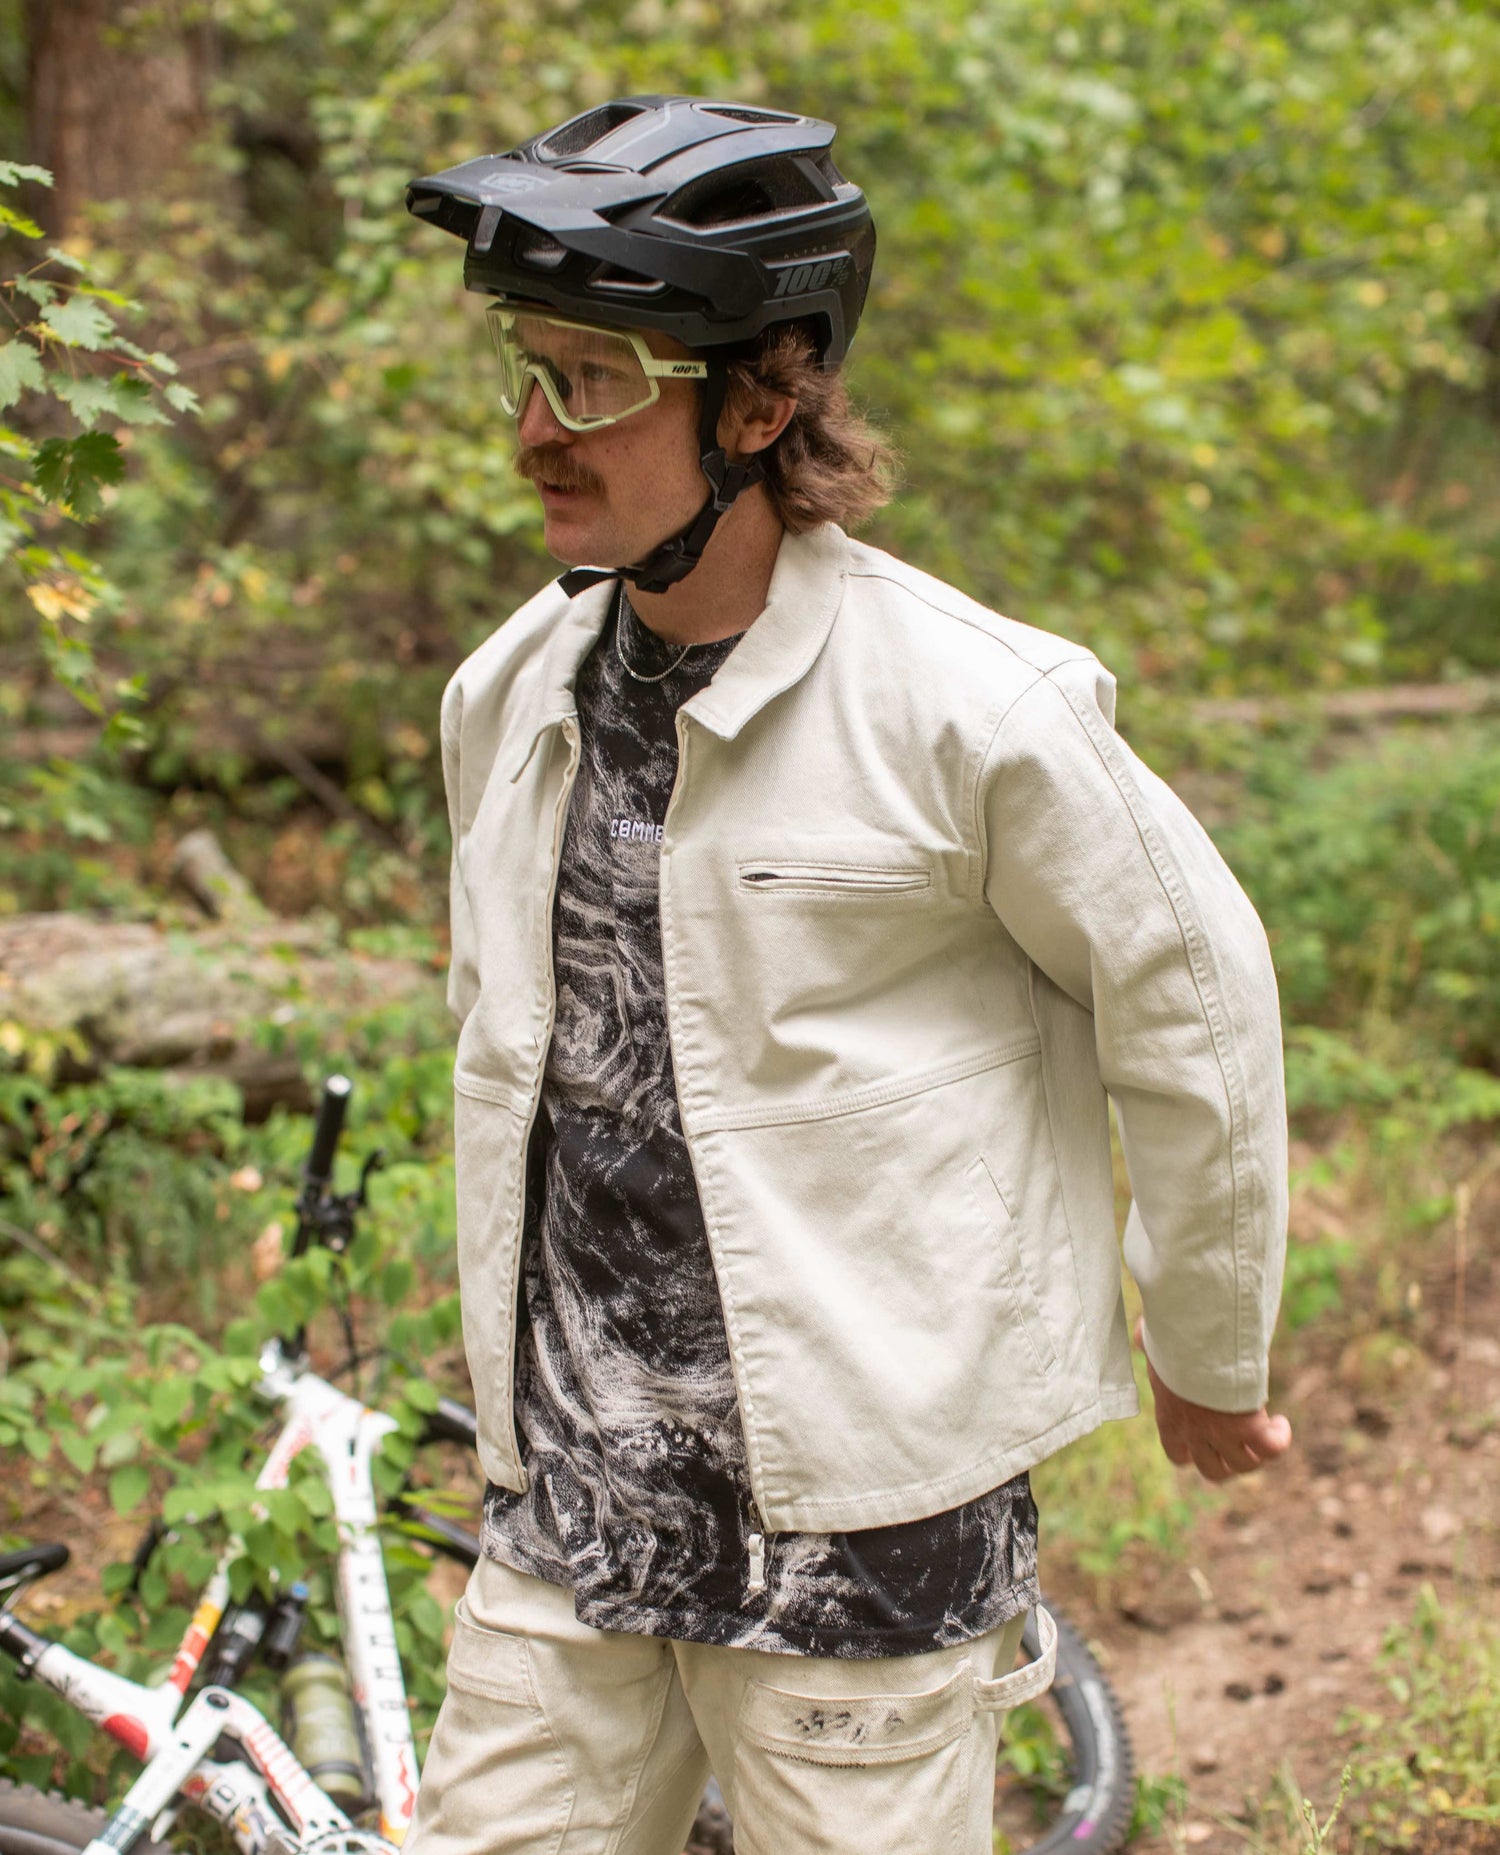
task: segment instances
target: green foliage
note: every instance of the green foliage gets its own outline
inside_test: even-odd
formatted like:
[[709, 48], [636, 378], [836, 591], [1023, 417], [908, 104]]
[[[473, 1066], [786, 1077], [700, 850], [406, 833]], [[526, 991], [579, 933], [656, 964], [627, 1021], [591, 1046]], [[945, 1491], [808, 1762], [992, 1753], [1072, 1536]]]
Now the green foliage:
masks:
[[[1219, 834], [1219, 843], [1269, 924], [1286, 1013], [1301, 1033], [1291, 1070], [1295, 1106], [1332, 1107], [1352, 1094], [1374, 1104], [1408, 1094], [1412, 1080], [1400, 1067], [1402, 1058], [1425, 1051], [1476, 1066], [1500, 1067], [1500, 753], [1491, 734], [1452, 732], [1436, 748], [1430, 734], [1396, 735], [1379, 751], [1315, 773], [1296, 754], [1263, 753], [1252, 771], [1244, 817]], [[1374, 1064], [1351, 1072], [1338, 1045], [1322, 1033], [1334, 1029], [1364, 1032]], [[1388, 1025], [1401, 1028], [1382, 1050], [1378, 1032]]]
[[[1246, 766], [1246, 797], [1237, 818], [1217, 838], [1268, 925], [1286, 1019], [1286, 1073], [1290, 1111], [1305, 1129], [1324, 1130], [1352, 1121], [1361, 1130], [1354, 1150], [1329, 1156], [1340, 1168], [1364, 1169], [1386, 1197], [1392, 1239], [1449, 1214], [1449, 1196], [1422, 1183], [1445, 1136], [1500, 1117], [1500, 756], [1488, 734], [1460, 730], [1396, 736], [1377, 748], [1316, 771], [1303, 751], [1272, 740]], [[1353, 1257], [1342, 1239], [1292, 1244], [1284, 1309], [1291, 1328], [1335, 1310]]]
[[1342, 1281], [1345, 1274], [1356, 1265], [1357, 1251], [1353, 1241], [1292, 1241], [1288, 1249], [1281, 1304], [1281, 1322], [1287, 1332], [1295, 1332], [1338, 1309], [1343, 1303]]
[[[102, 419], [119, 428], [171, 422], [168, 407], [187, 411], [197, 403], [190, 390], [171, 380], [176, 365], [163, 353], [146, 351], [118, 330], [115, 313], [135, 307], [117, 292], [93, 282], [78, 257], [53, 244], [31, 262], [0, 275], [0, 311], [9, 325], [0, 344], [0, 412], [16, 407], [17, 427], [0, 427], [0, 451], [9, 465], [0, 475], [0, 583], [25, 590], [42, 654], [56, 677], [91, 714], [109, 718], [108, 738], [115, 743], [130, 737], [119, 706], [134, 693], [129, 679], [110, 679], [99, 669], [87, 627], [115, 603], [114, 589], [93, 563], [61, 540], [66, 525], [92, 522], [126, 476], [122, 441], [115, 431], [95, 428]], [[10, 239], [35, 243], [46, 236], [34, 220], [0, 204], [0, 231]], [[44, 169], [0, 161], [0, 188], [13, 188], [23, 180], [46, 187], [52, 178]], [[47, 430], [60, 421], [72, 431]]]
[[[1012, 1774], [1035, 1810], [1035, 1824], [1040, 1829], [1054, 1816], [1069, 1790], [1071, 1777], [1066, 1746], [1058, 1730], [1054, 1713], [1047, 1706], [1024, 1703], [1006, 1713], [1001, 1720], [998, 1767], [1001, 1774]], [[1008, 1855], [1018, 1845], [998, 1829], [994, 1836], [995, 1855]]]
[[247, 1162], [250, 1139], [242, 1124], [239, 1090], [220, 1080], [184, 1081], [168, 1074], [119, 1068], [98, 1081], [51, 1088], [35, 1073], [0, 1073], [0, 1183], [11, 1220], [39, 1233], [90, 1279], [156, 1284], [193, 1283], [200, 1297], [212, 1296], [215, 1273], [253, 1235], [254, 1206], [228, 1182], [233, 1168]]
[[1492, 1619], [1440, 1601], [1431, 1586], [1423, 1587], [1411, 1624], [1393, 1627], [1386, 1635], [1379, 1662], [1390, 1710], [1362, 1712], [1351, 1724], [1356, 1738], [1350, 1761], [1346, 1821], [1353, 1826], [1356, 1848], [1370, 1851], [1410, 1848], [1421, 1842], [1424, 1829], [1440, 1821], [1500, 1825], [1500, 1636]]
[[80, 760], [56, 756], [30, 763], [0, 759], [0, 832], [5, 834], [5, 855], [0, 867], [0, 914], [28, 909], [109, 909], [133, 915], [142, 911], [142, 886], [124, 865], [110, 857], [107, 846], [136, 852], [149, 840], [152, 808], [150, 795], [121, 777], [117, 758], [102, 755]]
[[246, 755], [310, 711], [335, 719], [354, 794], [418, 857], [440, 845], [432, 714], [450, 664], [546, 576], [532, 492], [514, 479], [476, 308], [460, 289], [458, 246], [403, 213], [406, 179], [519, 137], [611, 93], [678, 88], [783, 103], [837, 119], [839, 160], [870, 190], [881, 231], [881, 262], [851, 376], [905, 452], [907, 489], [875, 535], [1001, 607], [1094, 644], [1127, 681], [1175, 689], [1320, 684], [1392, 670], [1426, 676], [1500, 660], [1488, 599], [1500, 530], [1490, 289], [1500, 245], [1492, 194], [1500, 20], [1473, 5], [1345, 0], [1334, 6], [1003, 0], [879, 0], [859, 12], [790, 0], [654, 0], [607, 12], [587, 3], [219, 0], [211, 12], [220, 75], [197, 187], [176, 198], [102, 206], [90, 230], [98, 275], [141, 300], [202, 395], [201, 421], [128, 425], [177, 403], [178, 379], [142, 398], [140, 359], [102, 365], [106, 298], [73, 292], [27, 304], [36, 333], [2, 351], [0, 393], [25, 387], [44, 356], [89, 364], [65, 395], [80, 421], [125, 421], [134, 468], [108, 503], [107, 569], [118, 593], [93, 628], [144, 680], [154, 776], [243, 780]]
[[1143, 1773], [1137, 1777], [1136, 1792], [1129, 1829], [1129, 1837], [1171, 1835], [1172, 1830], [1180, 1828], [1187, 1804], [1187, 1786], [1185, 1780], [1174, 1774], [1159, 1776]]
[[[308, 1327], [318, 1348], [333, 1305], [347, 1305], [386, 1342], [373, 1369], [366, 1357], [361, 1392], [399, 1420], [374, 1466], [378, 1489], [391, 1495], [412, 1463], [424, 1415], [437, 1393], [417, 1372], [457, 1358], [457, 1295], [441, 1287], [452, 1231], [413, 1228], [450, 1195], [446, 1171], [404, 1158], [377, 1186], [377, 1207], [343, 1257], [321, 1249], [282, 1263], [214, 1342], [175, 1321], [142, 1317], [164, 1270], [206, 1273], [225, 1266], [222, 1235], [203, 1242], [236, 1199], [250, 1204], [264, 1189], [247, 1153], [281, 1169], [281, 1228], [290, 1230], [289, 1191], [306, 1148], [307, 1122], [281, 1117], [260, 1131], [242, 1127], [235, 1092], [222, 1083], [173, 1088], [159, 1077], [119, 1070], [104, 1085], [47, 1092], [27, 1077], [0, 1076], [0, 1117], [12, 1129], [30, 1119], [44, 1134], [11, 1201], [23, 1223], [0, 1223], [0, 1326], [8, 1343], [8, 1370], [0, 1381], [0, 1451], [19, 1465], [23, 1483], [55, 1500], [91, 1479], [120, 1519], [161, 1518], [169, 1528], [132, 1596], [125, 1563], [105, 1570], [112, 1607], [73, 1618], [63, 1640], [139, 1679], [163, 1662], [185, 1629], [190, 1606], [230, 1538], [243, 1544], [231, 1581], [237, 1599], [303, 1578], [310, 1586], [310, 1641], [337, 1649], [332, 1567], [338, 1546], [328, 1491], [311, 1453], [298, 1459], [288, 1489], [262, 1496], [252, 1486], [270, 1436], [270, 1412], [257, 1393], [259, 1350], [270, 1336]], [[0, 1675], [0, 1756], [14, 1774], [49, 1781], [53, 1760], [12, 1751], [28, 1724], [52, 1734], [68, 1756], [60, 1776], [78, 1795], [103, 1796], [119, 1778], [117, 1767], [100, 1768], [87, 1726], [43, 1690]], [[398, 1639], [424, 1735], [441, 1697], [443, 1612], [424, 1587], [430, 1561], [395, 1529], [386, 1544]], [[431, 1119], [419, 1066], [402, 1075], [394, 1056], [382, 1092], [354, 1128], [357, 1148], [377, 1129], [396, 1151], [414, 1155], [413, 1134], [448, 1133]], [[88, 1235], [125, 1188], [139, 1201], [141, 1224], [127, 1233], [139, 1246], [127, 1270], [89, 1247]], [[154, 1223], [171, 1206], [198, 1248], [178, 1254], [176, 1233]], [[265, 1218], [266, 1205], [229, 1222], [243, 1233]], [[85, 1206], [70, 1202], [95, 1174], [100, 1182]], [[252, 1692], [275, 1715], [275, 1699], [264, 1685]], [[37, 1216], [50, 1191], [53, 1217]]]

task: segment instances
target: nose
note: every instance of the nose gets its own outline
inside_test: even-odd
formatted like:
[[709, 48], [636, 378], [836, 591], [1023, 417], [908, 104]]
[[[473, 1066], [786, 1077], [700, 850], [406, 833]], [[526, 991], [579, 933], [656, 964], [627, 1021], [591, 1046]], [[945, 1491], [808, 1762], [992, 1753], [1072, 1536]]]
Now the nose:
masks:
[[571, 441], [573, 434], [557, 420], [544, 392], [540, 390], [535, 377], [531, 376], [524, 382], [522, 403], [517, 416], [517, 435], [521, 444], [530, 447]]

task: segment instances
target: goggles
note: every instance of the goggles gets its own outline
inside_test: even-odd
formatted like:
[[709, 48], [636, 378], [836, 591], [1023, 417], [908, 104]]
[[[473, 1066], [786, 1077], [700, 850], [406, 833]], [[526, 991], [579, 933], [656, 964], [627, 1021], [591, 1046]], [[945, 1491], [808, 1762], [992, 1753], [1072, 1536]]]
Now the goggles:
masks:
[[502, 367], [501, 402], [506, 414], [520, 418], [534, 384], [539, 385], [557, 422], [570, 431], [585, 432], [609, 425], [644, 409], [659, 399], [661, 379], [706, 380], [709, 371], [706, 362], [686, 359], [663, 359], [651, 354], [642, 335], [579, 322], [497, 301], [486, 307], [486, 319]]

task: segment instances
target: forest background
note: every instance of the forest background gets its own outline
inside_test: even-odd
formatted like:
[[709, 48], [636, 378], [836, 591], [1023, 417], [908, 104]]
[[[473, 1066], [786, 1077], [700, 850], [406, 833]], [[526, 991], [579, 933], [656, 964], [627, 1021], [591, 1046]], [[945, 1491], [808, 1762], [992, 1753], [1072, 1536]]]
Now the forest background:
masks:
[[[25, 1534], [51, 1509], [118, 1549], [137, 1510], [212, 1459], [230, 1480], [256, 1333], [320, 1303], [327, 1280], [278, 1261], [311, 1090], [335, 1066], [358, 1076], [358, 1142], [388, 1148], [379, 1230], [345, 1268], [347, 1292], [395, 1353], [460, 1367], [453, 1310], [448, 1034], [440, 1007], [447, 845], [434, 719], [451, 668], [549, 574], [532, 490], [515, 478], [476, 299], [460, 291], [459, 250], [402, 211], [407, 179], [519, 139], [609, 95], [682, 90], [808, 110], [840, 124], [836, 157], [873, 200], [881, 253], [850, 380], [903, 454], [903, 490], [868, 536], [1005, 612], [1084, 641], [1118, 674], [1124, 733], [1201, 810], [1269, 923], [1284, 993], [1298, 1188], [1344, 1207], [1295, 1224], [1281, 1368], [1321, 1355], [1385, 1388], [1443, 1346], [1443, 1321], [1414, 1289], [1461, 1246], [1461, 1285], [1497, 1245], [1490, 1158], [1500, 1103], [1500, 750], [1486, 721], [1500, 673], [1500, 18], [1467, 0], [1183, 0], [795, 0], [161, 0], [0, 0], [0, 989], [0, 1317], [10, 1338], [0, 1437], [25, 1465], [0, 1529]], [[1190, 1538], [1198, 1509], [1131, 1429], [1056, 1471], [1056, 1536], [1102, 1592]], [[1386, 1836], [1500, 1804], [1499, 1759], [1475, 1750], [1463, 1783], [1420, 1766], [1375, 1784], [1377, 1729], [1356, 1757], [1348, 1823]], [[181, 1625], [173, 1606], [209, 1535], [187, 1526], [144, 1612], [69, 1610], [69, 1627], [130, 1662]], [[1438, 1688], [1473, 1693], [1484, 1606], [1458, 1583], [1426, 1617]], [[182, 838], [206, 826], [254, 893], [221, 876], [211, 931], [172, 879]], [[63, 1766], [17, 1721], [0, 1729], [8, 1769], [100, 1784], [75, 1738]], [[147, 944], [177, 960], [132, 1007]], [[177, 1011], [187, 966], [209, 973], [210, 1005]], [[415, 1590], [407, 1631], [435, 1638], [442, 1618]], [[265, 1568], [295, 1549], [294, 1530], [256, 1545]], [[1463, 1732], [1444, 1714], [1431, 1733], [1449, 1759]]]

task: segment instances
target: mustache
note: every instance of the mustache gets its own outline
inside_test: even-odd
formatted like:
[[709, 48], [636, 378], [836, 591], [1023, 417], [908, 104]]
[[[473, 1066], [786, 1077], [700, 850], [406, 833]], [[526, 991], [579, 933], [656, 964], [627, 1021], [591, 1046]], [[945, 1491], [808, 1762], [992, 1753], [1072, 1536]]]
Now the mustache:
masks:
[[522, 446], [515, 456], [513, 467], [516, 474], [523, 479], [565, 491], [598, 492], [603, 490], [602, 480], [561, 445]]

